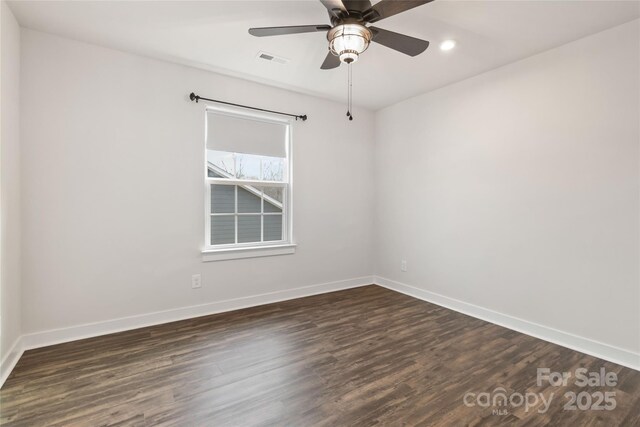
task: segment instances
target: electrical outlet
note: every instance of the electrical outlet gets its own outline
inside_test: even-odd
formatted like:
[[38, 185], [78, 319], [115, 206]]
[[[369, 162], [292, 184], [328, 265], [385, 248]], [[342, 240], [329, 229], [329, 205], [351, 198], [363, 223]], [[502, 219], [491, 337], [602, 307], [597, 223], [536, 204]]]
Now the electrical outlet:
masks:
[[200, 274], [196, 274], [192, 275], [191, 287], [194, 289], [200, 288], [202, 287], [201, 276]]
[[401, 264], [400, 268], [402, 272], [407, 272], [407, 261], [405, 260], [401, 260]]

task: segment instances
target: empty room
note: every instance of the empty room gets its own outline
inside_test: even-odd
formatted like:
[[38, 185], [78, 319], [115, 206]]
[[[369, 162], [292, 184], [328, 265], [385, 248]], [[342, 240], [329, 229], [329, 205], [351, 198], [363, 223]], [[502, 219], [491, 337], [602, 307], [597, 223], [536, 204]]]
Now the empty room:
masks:
[[640, 1], [526, 0], [364, 0], [54, 1], [0, 0], [0, 426], [239, 426], [640, 426]]

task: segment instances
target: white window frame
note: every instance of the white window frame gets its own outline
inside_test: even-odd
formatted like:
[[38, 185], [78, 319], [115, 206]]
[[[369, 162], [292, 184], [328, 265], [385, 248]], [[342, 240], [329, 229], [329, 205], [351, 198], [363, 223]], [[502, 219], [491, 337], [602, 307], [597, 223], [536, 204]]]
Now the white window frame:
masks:
[[[292, 127], [292, 121], [268, 115], [239, 110], [218, 106], [208, 105], [205, 110], [204, 162], [204, 200], [205, 238], [202, 253], [203, 261], [215, 261], [244, 258], [291, 254], [295, 253], [296, 246], [293, 239], [293, 197]], [[245, 119], [285, 125], [286, 178], [285, 182], [221, 178], [213, 178], [208, 176], [207, 154], [208, 117], [211, 113]], [[283, 220], [283, 239], [276, 241], [241, 243], [211, 245], [211, 217], [216, 214], [211, 213], [211, 187], [214, 184], [237, 186], [246, 185], [260, 187], [281, 187], [285, 188], [283, 200], [282, 216]], [[261, 239], [264, 232], [262, 225], [264, 217], [264, 198], [261, 198]], [[246, 214], [234, 212], [233, 214], [236, 219], [235, 232], [237, 241], [237, 218]], [[236, 192], [236, 210], [237, 208], [237, 189]]]

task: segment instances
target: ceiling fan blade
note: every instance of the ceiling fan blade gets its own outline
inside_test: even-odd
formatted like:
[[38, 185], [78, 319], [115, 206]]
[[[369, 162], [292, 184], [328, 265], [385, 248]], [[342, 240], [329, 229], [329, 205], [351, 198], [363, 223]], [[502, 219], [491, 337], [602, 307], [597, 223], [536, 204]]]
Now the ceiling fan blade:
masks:
[[415, 56], [425, 51], [429, 47], [429, 42], [424, 40], [397, 33], [372, 26], [373, 27], [369, 27], [373, 34], [372, 42], [373, 41], [410, 56]]
[[339, 58], [333, 54], [329, 51], [323, 63], [320, 68], [324, 70], [331, 69], [339, 67], [341, 63]]
[[364, 19], [369, 23], [373, 23], [389, 17], [433, 1], [434, 0], [382, 0], [368, 10], [363, 13]]
[[341, 0], [319, 0], [324, 5], [331, 15], [337, 18], [348, 15], [347, 9], [344, 4]]
[[345, 7], [348, 11], [357, 11], [362, 12], [366, 11], [372, 7], [370, 1], [368, 0], [342, 0], [343, 3]]
[[249, 28], [249, 34], [259, 37], [272, 36], [293, 34], [314, 32], [318, 32], [327, 31], [333, 27], [326, 25], [305, 25], [303, 26], [293, 26], [271, 27]]

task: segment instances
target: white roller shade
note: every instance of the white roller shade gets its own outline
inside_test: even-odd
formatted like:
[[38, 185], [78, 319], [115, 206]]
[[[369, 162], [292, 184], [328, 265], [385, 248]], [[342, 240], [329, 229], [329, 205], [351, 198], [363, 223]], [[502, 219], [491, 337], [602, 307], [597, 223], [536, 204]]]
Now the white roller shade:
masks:
[[209, 112], [207, 116], [207, 149], [221, 151], [250, 154], [282, 158], [286, 157], [285, 145], [286, 139], [286, 124], [259, 121], [252, 119], [246, 119], [239, 117]]

